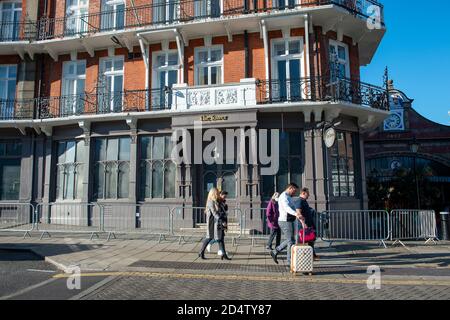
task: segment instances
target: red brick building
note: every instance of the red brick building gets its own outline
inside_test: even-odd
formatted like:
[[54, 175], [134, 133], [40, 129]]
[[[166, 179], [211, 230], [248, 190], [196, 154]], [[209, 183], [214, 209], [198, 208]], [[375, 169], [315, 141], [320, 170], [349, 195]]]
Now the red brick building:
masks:
[[[261, 207], [275, 190], [282, 191], [289, 180], [310, 188], [312, 204], [318, 209], [359, 209], [367, 207], [363, 142], [359, 133], [377, 126], [388, 115], [389, 103], [385, 84], [371, 85], [360, 81], [360, 67], [370, 63], [386, 31], [382, 4], [374, 0], [24, 0], [1, 0], [0, 5], [0, 150], [7, 150], [0, 158], [2, 178], [0, 200], [28, 203], [78, 202], [181, 205], [202, 205], [209, 188], [215, 185], [230, 191], [230, 204], [242, 207]], [[274, 176], [261, 175], [261, 163], [251, 164], [247, 161], [233, 165], [192, 165], [175, 164], [168, 155], [171, 133], [178, 128], [193, 129], [193, 122], [201, 120], [204, 129], [242, 128], [280, 130], [280, 169]], [[324, 146], [321, 127], [338, 122], [336, 143], [329, 149]], [[257, 154], [257, 149], [247, 149], [244, 158]]]
[[[433, 209], [439, 212], [449, 207], [450, 203], [450, 127], [436, 123], [419, 114], [412, 106], [413, 100], [407, 97], [402, 91], [395, 89], [391, 81], [389, 90], [391, 97], [391, 114], [378, 129], [366, 134], [365, 139], [365, 146], [366, 172], [369, 183], [369, 190], [377, 187], [383, 190], [379, 193], [369, 193], [369, 199], [371, 206], [380, 208], [384, 202], [391, 208], [410, 208]], [[394, 198], [389, 201], [387, 194]]]

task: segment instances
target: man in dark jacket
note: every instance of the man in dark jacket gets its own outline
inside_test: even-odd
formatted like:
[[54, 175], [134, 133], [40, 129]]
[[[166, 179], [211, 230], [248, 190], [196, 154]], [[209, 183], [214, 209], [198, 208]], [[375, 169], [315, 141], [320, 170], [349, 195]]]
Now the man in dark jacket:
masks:
[[[310, 195], [308, 188], [302, 188], [300, 192], [300, 201], [296, 205], [296, 210], [300, 217], [300, 227], [312, 228], [316, 231], [315, 219], [314, 214], [315, 216], [315, 210], [309, 206], [307, 201]], [[319, 256], [316, 253], [314, 247], [315, 242], [309, 242], [308, 244], [313, 248], [314, 256], [314, 260], [319, 260]]]

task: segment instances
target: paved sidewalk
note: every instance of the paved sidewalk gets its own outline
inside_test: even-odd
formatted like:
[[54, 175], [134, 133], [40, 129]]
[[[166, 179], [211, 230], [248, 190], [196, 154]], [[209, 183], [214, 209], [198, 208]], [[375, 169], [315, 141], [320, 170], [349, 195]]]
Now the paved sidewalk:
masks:
[[[233, 261], [221, 261], [217, 254], [217, 245], [214, 246], [206, 261], [199, 260], [198, 253], [201, 245], [199, 237], [180, 244], [176, 239], [167, 239], [159, 243], [154, 239], [128, 239], [120, 238], [107, 241], [103, 239], [90, 240], [82, 236], [73, 236], [56, 235], [41, 240], [37, 237], [21, 239], [20, 235], [0, 233], [0, 248], [29, 249], [42, 257], [62, 270], [75, 265], [80, 267], [84, 273], [95, 272], [148, 272], [170, 274], [191, 274], [214, 275], [218, 273], [225, 276], [242, 276], [277, 277], [290, 275], [283, 254], [279, 266], [273, 262], [262, 242], [252, 246], [249, 241], [239, 240], [235, 246], [227, 242], [227, 250]], [[327, 243], [319, 242], [317, 246], [321, 260], [315, 263], [315, 279], [325, 278], [329, 281], [335, 280], [367, 279], [367, 266], [374, 265], [380, 266], [384, 279], [395, 279], [407, 281], [418, 281], [433, 282], [450, 285], [450, 242], [440, 242], [436, 245], [426, 245], [422, 242], [407, 243], [408, 248], [388, 244], [388, 248], [379, 247], [377, 243], [358, 244], [336, 243], [330, 248]]]

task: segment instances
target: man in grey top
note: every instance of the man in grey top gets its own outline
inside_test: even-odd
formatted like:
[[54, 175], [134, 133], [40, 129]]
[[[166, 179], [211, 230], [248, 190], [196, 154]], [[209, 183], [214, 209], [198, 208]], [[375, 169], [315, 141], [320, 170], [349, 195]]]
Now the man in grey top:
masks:
[[295, 230], [294, 223], [296, 219], [301, 217], [301, 214], [296, 212], [295, 205], [292, 198], [297, 192], [299, 188], [295, 183], [290, 183], [287, 187], [285, 191], [280, 195], [278, 203], [279, 205], [279, 225], [283, 234], [284, 234], [285, 240], [274, 250], [270, 252], [272, 259], [273, 257], [274, 262], [278, 264], [277, 255], [286, 248], [287, 250], [287, 263], [290, 264], [291, 256], [291, 246], [295, 244], [295, 238], [294, 234]]

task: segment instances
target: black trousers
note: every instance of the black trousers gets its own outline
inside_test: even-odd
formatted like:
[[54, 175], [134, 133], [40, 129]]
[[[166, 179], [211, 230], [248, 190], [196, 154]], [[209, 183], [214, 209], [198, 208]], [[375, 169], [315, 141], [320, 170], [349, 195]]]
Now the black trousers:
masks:
[[281, 241], [281, 229], [279, 228], [275, 229], [271, 229], [271, 231], [269, 239], [267, 245], [268, 247], [272, 247], [273, 241], [276, 237], [276, 247], [278, 247], [280, 245]]
[[[203, 242], [200, 254], [204, 255], [206, 248], [211, 241], [215, 239], [212, 238], [206, 238]], [[224, 255], [226, 254], [224, 240], [223, 238], [219, 240], [217, 240], [219, 247], [219, 248], [222, 252], [223, 256]]]

